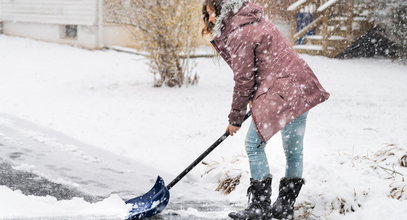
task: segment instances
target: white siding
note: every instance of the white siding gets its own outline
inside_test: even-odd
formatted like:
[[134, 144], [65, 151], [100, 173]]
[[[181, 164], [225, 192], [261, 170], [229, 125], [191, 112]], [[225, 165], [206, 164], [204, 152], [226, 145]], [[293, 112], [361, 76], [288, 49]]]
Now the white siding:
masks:
[[3, 19], [3, 13], [2, 10], [3, 12], [2, 0], [0, 0], [0, 23]]
[[97, 0], [0, 0], [0, 20], [18, 22], [40, 23], [47, 24], [66, 24], [89, 25], [95, 25], [97, 21]]

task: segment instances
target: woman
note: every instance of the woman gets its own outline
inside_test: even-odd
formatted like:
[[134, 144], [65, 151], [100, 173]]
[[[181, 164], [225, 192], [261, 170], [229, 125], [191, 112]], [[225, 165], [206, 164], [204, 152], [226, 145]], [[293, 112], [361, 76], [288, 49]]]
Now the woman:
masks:
[[[304, 182], [302, 177], [303, 165], [303, 140], [307, 115], [310, 109], [328, 99], [329, 95], [321, 85], [311, 69], [298, 55], [289, 43], [271, 22], [264, 19], [262, 8], [246, 0], [205, 0], [203, 7], [203, 18], [205, 26], [202, 34], [212, 34], [213, 38], [211, 42], [217, 51], [229, 65], [233, 71], [235, 84], [233, 93], [233, 97], [227, 130], [231, 135], [235, 134], [239, 129], [246, 113], [248, 104], [252, 105], [252, 121], [246, 137], [245, 143], [251, 172], [250, 187], [248, 188], [249, 204], [247, 208], [241, 211], [229, 213], [229, 216], [234, 219], [294, 219], [294, 204]], [[268, 140], [281, 129], [283, 144], [287, 163], [285, 177], [280, 180], [279, 193], [277, 200], [271, 205], [271, 185], [272, 179], [264, 149]]]

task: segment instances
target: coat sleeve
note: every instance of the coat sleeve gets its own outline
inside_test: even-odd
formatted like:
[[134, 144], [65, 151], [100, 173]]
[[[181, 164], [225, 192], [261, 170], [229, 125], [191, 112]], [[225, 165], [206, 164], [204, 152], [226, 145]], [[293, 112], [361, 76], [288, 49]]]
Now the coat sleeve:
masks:
[[255, 49], [257, 45], [250, 36], [244, 36], [245, 34], [241, 33], [236, 36], [232, 36], [228, 43], [228, 47], [231, 59], [231, 67], [233, 71], [234, 75], [234, 79], [235, 83], [233, 93], [233, 97], [230, 114], [229, 115], [229, 124], [236, 126], [240, 126], [243, 122], [247, 109], [248, 102], [252, 100], [255, 90]]

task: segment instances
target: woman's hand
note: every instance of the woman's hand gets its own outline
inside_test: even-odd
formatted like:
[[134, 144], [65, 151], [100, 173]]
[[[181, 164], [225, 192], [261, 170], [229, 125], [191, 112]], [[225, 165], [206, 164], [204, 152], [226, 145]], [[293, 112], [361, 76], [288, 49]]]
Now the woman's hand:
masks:
[[227, 129], [226, 127], [226, 132], [230, 132], [228, 133], [232, 136], [241, 128], [236, 126], [230, 125], [228, 125]]

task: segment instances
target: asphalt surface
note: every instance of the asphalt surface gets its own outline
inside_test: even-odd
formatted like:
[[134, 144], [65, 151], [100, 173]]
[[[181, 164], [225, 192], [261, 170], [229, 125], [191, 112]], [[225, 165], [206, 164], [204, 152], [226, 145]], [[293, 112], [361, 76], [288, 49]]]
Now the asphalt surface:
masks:
[[[60, 200], [68, 200], [78, 196], [89, 202], [94, 202], [102, 200], [103, 198], [87, 194], [73, 187], [58, 183], [53, 182], [45, 178], [29, 172], [14, 169], [11, 163], [4, 161], [4, 158], [0, 158], [0, 185], [4, 185], [13, 190], [20, 190], [24, 195], [45, 196], [52, 196]], [[210, 218], [180, 215], [178, 212], [182, 211], [186, 211], [192, 208], [203, 214], [209, 212], [222, 212], [226, 207], [224, 203], [209, 201], [180, 201], [178, 202], [174, 201], [169, 203], [164, 212], [156, 216], [148, 219], [151, 220], [204, 220]], [[49, 218], [45, 217], [39, 218], [28, 218], [31, 220], [54, 220], [58, 219], [73, 220], [92, 220], [95, 218], [89, 217], [80, 218], [65, 216], [67, 217]], [[10, 218], [2, 220], [15, 220]], [[12, 157], [16, 156], [15, 153]], [[225, 217], [224, 219], [229, 219]]]
[[[141, 179], [149, 181], [153, 186], [156, 176], [150, 179], [151, 173], [159, 173], [164, 175], [162, 171], [158, 172], [135, 161], [113, 154], [79, 141], [53, 130], [47, 129], [25, 120], [11, 115], [0, 114], [0, 185], [4, 185], [13, 190], [20, 190], [24, 195], [45, 196], [52, 196], [59, 200], [68, 200], [78, 196], [89, 202], [96, 202], [102, 200], [114, 192], [125, 200], [139, 196], [141, 192], [137, 185]], [[226, 201], [217, 202], [213, 201], [187, 201], [183, 199], [172, 197], [169, 204], [163, 212], [150, 219], [155, 220], [163, 219], [180, 220], [227, 219], [227, 210], [231, 208], [231, 204]], [[46, 216], [39, 218], [23, 218], [27, 220], [47, 219], [57, 220], [61, 219], [68, 220], [80, 220], [101, 219], [86, 216], [81, 218], [68, 216], [55, 218]], [[16, 220], [11, 218], [0, 218], [2, 220]], [[222, 218], [213, 218], [214, 214]]]
[[[58, 200], [69, 200], [75, 197], [85, 198], [83, 200], [90, 202], [94, 202], [103, 199], [90, 195], [88, 195], [72, 187], [64, 185], [59, 183], [55, 183], [50, 181], [45, 178], [29, 172], [17, 170], [9, 163], [4, 161], [0, 158], [0, 185], [4, 185], [13, 190], [20, 190], [23, 194], [27, 195], [42, 196], [50, 196], [54, 197]], [[14, 154], [13, 157], [15, 157], [19, 154]]]

